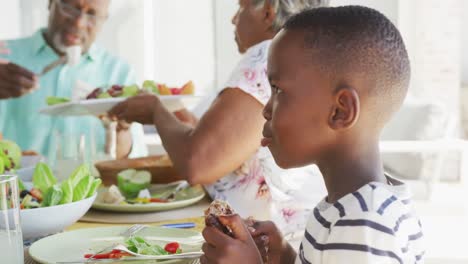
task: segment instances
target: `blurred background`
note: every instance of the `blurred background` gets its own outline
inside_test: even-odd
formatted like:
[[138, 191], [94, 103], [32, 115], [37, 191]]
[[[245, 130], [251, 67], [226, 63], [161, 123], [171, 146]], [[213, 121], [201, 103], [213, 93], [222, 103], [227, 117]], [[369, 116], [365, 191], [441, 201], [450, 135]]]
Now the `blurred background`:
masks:
[[[468, 192], [465, 183], [468, 176], [467, 163], [468, 107], [468, 50], [463, 48], [468, 46], [468, 1], [458, 0], [330, 0], [333, 6], [356, 4], [372, 7], [382, 12], [394, 22], [402, 33], [410, 55], [412, 66], [412, 80], [408, 99], [402, 109], [386, 128], [382, 136], [382, 149], [386, 169], [394, 175], [410, 182], [417, 201], [417, 208], [425, 228], [427, 247], [427, 263], [468, 263], [468, 252], [465, 248], [468, 228], [464, 223], [468, 223]], [[136, 70], [139, 80], [152, 79], [175, 86], [181, 85], [188, 80], [193, 80], [199, 94], [207, 94], [221, 87], [240, 57], [235, 44], [231, 19], [238, 5], [236, 0], [113, 0], [110, 17], [98, 39], [98, 44], [106, 48], [116, 55], [125, 58]], [[0, 0], [2, 4], [0, 11], [0, 39], [11, 39], [30, 35], [38, 29], [46, 25], [48, 0]], [[321, 196], [324, 188], [318, 187], [316, 192]]]

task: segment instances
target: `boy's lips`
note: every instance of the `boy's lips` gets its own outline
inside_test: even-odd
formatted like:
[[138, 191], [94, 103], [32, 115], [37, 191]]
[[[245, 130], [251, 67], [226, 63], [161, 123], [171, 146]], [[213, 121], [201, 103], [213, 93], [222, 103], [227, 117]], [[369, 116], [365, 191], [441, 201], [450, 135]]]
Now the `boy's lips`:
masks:
[[265, 124], [262, 134], [263, 134], [263, 137], [261, 141], [261, 146], [266, 147], [270, 145], [273, 139], [271, 133]]
[[267, 147], [271, 144], [272, 140], [272, 138], [264, 138], [266, 137], [262, 138], [261, 142], [261, 146], [263, 147]]

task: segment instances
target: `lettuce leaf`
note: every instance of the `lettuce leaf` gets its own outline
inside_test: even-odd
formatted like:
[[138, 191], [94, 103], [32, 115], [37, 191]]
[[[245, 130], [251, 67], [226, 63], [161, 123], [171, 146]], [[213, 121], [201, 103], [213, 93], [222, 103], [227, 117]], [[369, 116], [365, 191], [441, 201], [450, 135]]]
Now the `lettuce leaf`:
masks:
[[26, 189], [22, 180], [18, 177], [17, 179], [18, 181], [18, 188], [20, 192], [24, 190], [26, 190]]
[[168, 255], [169, 253], [163, 249], [163, 248], [158, 245], [151, 245], [146, 241], [142, 238], [137, 236], [132, 236], [134, 237], [131, 237], [125, 241], [127, 248], [131, 251], [139, 254], [148, 255]]
[[65, 204], [73, 202], [73, 186], [70, 180], [65, 180], [67, 181], [62, 182], [61, 188], [63, 192], [63, 194], [60, 204]]
[[99, 186], [101, 185], [102, 181], [101, 179], [97, 178], [95, 179], [94, 179], [92, 183], [88, 193], [86, 197], [87, 198], [88, 198], [94, 195]]
[[8, 170], [12, 167], [11, 161], [7, 154], [5, 154], [0, 148], [0, 173], [3, 173]]
[[[79, 201], [86, 198], [93, 183], [94, 178], [92, 176], [88, 175], [86, 176], [80, 180], [78, 184], [74, 186], [73, 195], [73, 202]], [[72, 178], [68, 179], [71, 180], [71, 179]]]
[[2, 157], [1, 155], [0, 157], [0, 174], [3, 174], [5, 170], [5, 163], [3, 158]]
[[42, 203], [42, 206], [46, 207], [49, 206], [54, 206], [60, 204], [61, 201], [63, 196], [63, 192], [61, 188], [58, 184], [56, 184], [54, 185], [48, 189], [45, 195], [44, 199]]
[[124, 86], [123, 89], [123, 95], [122, 93], [121, 97], [130, 97], [138, 95], [139, 91], [139, 89], [138, 85], [134, 84], [135, 85]]
[[43, 163], [38, 163], [34, 171], [33, 176], [33, 186], [38, 189], [44, 194], [47, 192], [50, 187], [57, 183], [57, 180], [52, 173], [51, 169], [50, 168], [47, 164]]
[[71, 175], [68, 180], [72, 182], [73, 187], [76, 187], [82, 179], [88, 176], [90, 176], [90, 172], [88, 166], [84, 164], [75, 169], [75, 170]]
[[58, 104], [66, 103], [70, 101], [70, 99], [61, 97], [57, 97], [52, 96], [48, 97], [46, 99], [47, 106], [48, 105], [50, 106]]

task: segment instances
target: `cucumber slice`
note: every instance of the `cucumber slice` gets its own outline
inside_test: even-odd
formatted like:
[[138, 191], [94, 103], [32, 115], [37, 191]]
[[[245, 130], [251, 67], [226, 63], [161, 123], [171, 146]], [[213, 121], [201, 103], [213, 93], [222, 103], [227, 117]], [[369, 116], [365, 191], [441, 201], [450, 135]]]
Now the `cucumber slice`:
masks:
[[141, 190], [146, 189], [150, 185], [151, 179], [151, 174], [147, 171], [137, 171], [133, 169], [129, 169], [119, 173], [117, 177], [118, 187], [119, 189], [126, 198], [135, 198]]

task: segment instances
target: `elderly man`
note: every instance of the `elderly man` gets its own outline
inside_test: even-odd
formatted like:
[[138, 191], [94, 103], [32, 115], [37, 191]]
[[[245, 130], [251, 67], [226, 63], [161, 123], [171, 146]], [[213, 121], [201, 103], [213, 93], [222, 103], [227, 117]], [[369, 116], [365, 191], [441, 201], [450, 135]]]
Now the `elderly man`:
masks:
[[[40, 30], [30, 37], [5, 42], [9, 50], [8, 54], [0, 54], [0, 58], [10, 62], [0, 64], [0, 100], [0, 118], [0, 130], [6, 138], [16, 141], [24, 149], [29, 149], [37, 151], [47, 156], [53, 155], [56, 150], [52, 148], [55, 132], [66, 134], [82, 134], [95, 137], [97, 147], [102, 151], [105, 146], [106, 130], [99, 119], [94, 117], [71, 117], [63, 118], [51, 117], [39, 114], [38, 110], [45, 106], [45, 100], [48, 96], [71, 97], [73, 88], [77, 80], [83, 81], [94, 87], [112, 84], [135, 84], [135, 76], [129, 65], [93, 44], [107, 17], [110, 0], [49, 0], [49, 13], [48, 28]], [[117, 158], [141, 156], [146, 155], [146, 149], [142, 141], [143, 131], [141, 125], [135, 124], [130, 127], [126, 126], [118, 126], [117, 133]], [[66, 47], [80, 45], [83, 51], [79, 63], [73, 67], [62, 65], [54, 69], [45, 75], [40, 77], [34, 73], [40, 73], [44, 67], [64, 55]]]

